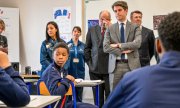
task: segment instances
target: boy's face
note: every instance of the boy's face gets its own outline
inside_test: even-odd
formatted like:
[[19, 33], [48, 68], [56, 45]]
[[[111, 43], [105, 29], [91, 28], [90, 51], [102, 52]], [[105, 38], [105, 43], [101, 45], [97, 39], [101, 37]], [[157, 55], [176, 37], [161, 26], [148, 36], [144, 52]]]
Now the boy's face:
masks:
[[58, 48], [54, 51], [53, 56], [53, 58], [55, 62], [58, 66], [63, 67], [67, 60], [69, 55], [67, 51], [67, 49], [63, 48]]

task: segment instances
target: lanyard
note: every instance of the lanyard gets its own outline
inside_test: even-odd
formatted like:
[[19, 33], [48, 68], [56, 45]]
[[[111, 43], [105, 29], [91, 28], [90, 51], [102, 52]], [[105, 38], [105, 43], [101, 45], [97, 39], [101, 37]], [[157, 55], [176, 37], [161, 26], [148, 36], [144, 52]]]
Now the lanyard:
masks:
[[75, 58], [77, 58], [77, 47], [76, 45], [74, 51], [75, 49]]

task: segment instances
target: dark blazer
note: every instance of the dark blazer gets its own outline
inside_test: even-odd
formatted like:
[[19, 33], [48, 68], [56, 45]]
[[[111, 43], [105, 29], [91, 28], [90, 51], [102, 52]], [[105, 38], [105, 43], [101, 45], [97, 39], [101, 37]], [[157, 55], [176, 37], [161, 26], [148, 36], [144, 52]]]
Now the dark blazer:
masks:
[[[127, 20], [126, 27], [125, 31], [126, 37], [125, 36], [126, 43], [122, 43], [121, 46], [123, 48], [113, 48], [109, 45], [112, 44], [114, 44], [121, 43], [119, 30], [119, 24], [117, 23], [111, 25], [106, 31], [104, 40], [103, 44], [104, 52], [112, 54], [115, 56], [119, 56], [123, 53], [120, 53], [125, 50], [133, 50], [132, 52], [127, 54], [128, 58], [128, 64], [131, 70], [135, 69], [140, 67], [140, 63], [138, 49], [140, 48], [141, 42], [141, 32], [140, 28], [136, 25], [133, 24], [128, 21]], [[114, 59], [114, 62], [116, 62], [116, 59]], [[115, 68], [115, 66], [112, 66], [113, 67]], [[115, 63], [113, 64], [115, 65]]]
[[108, 74], [108, 66], [109, 54], [105, 53], [104, 54], [103, 47], [103, 42], [104, 38], [101, 34], [101, 29], [99, 25], [97, 25], [95, 26], [90, 28], [88, 31], [86, 38], [86, 42], [84, 51], [85, 55], [85, 59], [89, 67], [89, 72], [92, 72], [98, 74]]
[[147, 28], [142, 26], [142, 33], [141, 31], [142, 38], [141, 47], [139, 49], [139, 55], [140, 59], [141, 67], [145, 66], [150, 65], [150, 61], [154, 54], [154, 49], [155, 37], [153, 31]]
[[147, 66], [142, 68], [140, 68], [131, 72], [126, 73], [123, 78], [116, 87], [106, 101], [106, 102], [103, 107], [104, 108], [180, 108], [180, 77], [179, 79], [180, 73], [180, 52], [176, 52], [171, 51], [173, 52], [166, 52], [163, 56], [159, 64], [151, 66]]

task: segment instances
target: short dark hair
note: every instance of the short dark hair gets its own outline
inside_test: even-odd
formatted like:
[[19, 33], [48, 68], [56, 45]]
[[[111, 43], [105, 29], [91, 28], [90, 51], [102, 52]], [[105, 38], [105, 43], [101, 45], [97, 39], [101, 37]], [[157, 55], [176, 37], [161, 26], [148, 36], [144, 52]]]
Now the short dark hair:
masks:
[[65, 48], [66, 49], [68, 54], [69, 54], [69, 49], [66, 43], [64, 42], [58, 42], [58, 44], [57, 42], [53, 48], [53, 54], [54, 52], [57, 48]]
[[81, 34], [81, 28], [78, 26], [74, 26], [72, 30], [73, 33], [74, 29], [77, 29]]
[[128, 9], [128, 7], [127, 2], [123, 1], [117, 1], [112, 5], [112, 9], [114, 12], [114, 6], [121, 6], [124, 10]]
[[137, 10], [133, 11], [132, 11], [130, 15], [130, 17], [131, 19], [134, 13], [135, 13], [143, 15], [141, 11]]
[[158, 31], [159, 37], [165, 49], [165, 51], [173, 50], [176, 51], [180, 51], [180, 46], [179, 48], [180, 42], [180, 12], [174, 12], [169, 14], [163, 19], [165, 20], [162, 20], [158, 27]]

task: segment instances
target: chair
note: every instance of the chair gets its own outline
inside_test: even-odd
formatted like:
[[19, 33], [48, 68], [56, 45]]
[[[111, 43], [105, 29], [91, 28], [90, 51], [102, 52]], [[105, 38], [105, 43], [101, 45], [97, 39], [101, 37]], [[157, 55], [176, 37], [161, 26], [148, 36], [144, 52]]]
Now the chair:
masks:
[[[51, 95], [45, 83], [42, 79], [39, 79], [37, 83], [37, 91], [38, 95]], [[66, 96], [72, 95], [73, 96], [73, 100], [74, 108], [76, 108], [76, 96], [75, 87], [73, 82], [70, 82], [71, 85], [70, 86], [68, 91], [65, 95], [62, 101], [62, 103], [61, 107], [64, 106], [65, 102]], [[60, 83], [58, 83], [58, 86], [60, 86]], [[48, 106], [48, 108], [51, 108], [51, 106]]]

